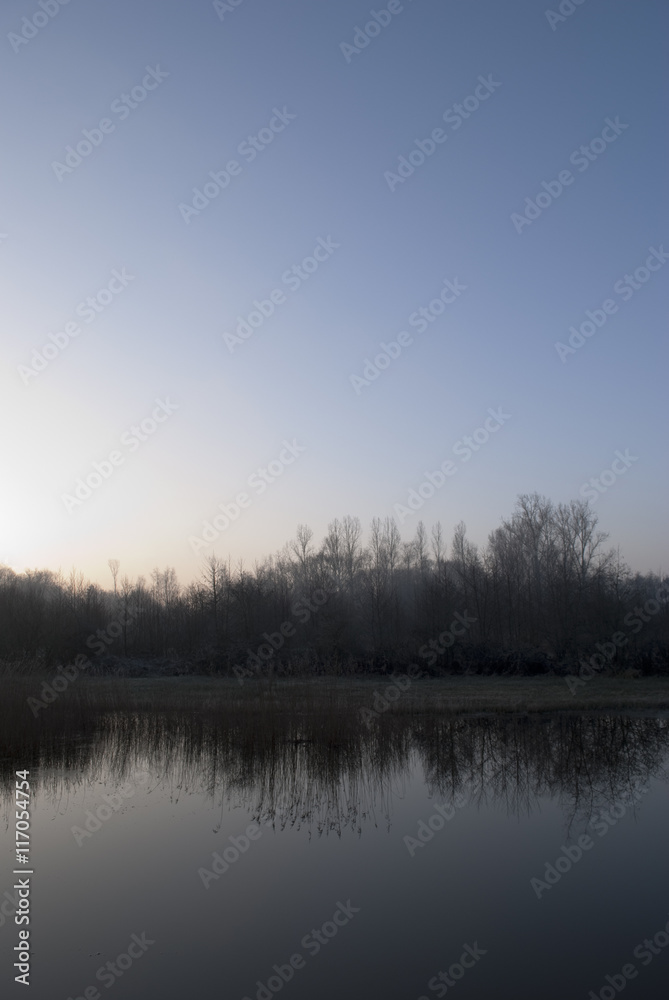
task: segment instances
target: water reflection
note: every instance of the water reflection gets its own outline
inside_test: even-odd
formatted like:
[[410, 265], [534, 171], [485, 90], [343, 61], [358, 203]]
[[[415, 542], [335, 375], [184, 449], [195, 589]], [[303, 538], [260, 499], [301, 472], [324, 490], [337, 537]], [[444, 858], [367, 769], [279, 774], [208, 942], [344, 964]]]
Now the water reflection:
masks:
[[288, 718], [265, 727], [249, 723], [248, 717], [235, 720], [177, 714], [159, 715], [118, 713], [102, 716], [68, 737], [57, 733], [17, 733], [2, 746], [1, 777], [5, 806], [9, 806], [16, 766], [30, 768], [33, 792], [56, 801], [85, 781], [121, 784], [145, 770], [153, 783], [168, 787], [174, 798], [200, 792], [218, 801], [241, 805], [255, 818], [279, 828], [306, 826], [314, 834], [339, 833], [347, 827], [361, 832], [367, 823], [391, 825], [394, 802], [403, 797], [411, 775], [418, 769], [430, 793], [449, 803], [454, 797], [503, 807], [509, 815], [529, 815], [546, 796], [559, 803], [568, 825], [585, 826], [597, 812], [633, 794], [653, 777], [664, 777], [669, 747], [669, 719], [621, 716], [471, 717], [446, 718], [431, 716], [410, 720], [386, 720], [383, 726], [354, 733]]

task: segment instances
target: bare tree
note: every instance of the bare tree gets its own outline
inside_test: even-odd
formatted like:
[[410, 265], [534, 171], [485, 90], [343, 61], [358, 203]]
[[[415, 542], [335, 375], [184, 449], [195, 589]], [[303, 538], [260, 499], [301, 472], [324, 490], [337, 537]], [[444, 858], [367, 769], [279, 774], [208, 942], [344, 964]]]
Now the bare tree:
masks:
[[[421, 521], [412, 539], [403, 541], [393, 518], [374, 518], [364, 542], [359, 519], [348, 515], [330, 522], [324, 539], [316, 549], [311, 529], [301, 523], [294, 538], [278, 554], [259, 561], [249, 570], [212, 557], [206, 561], [199, 580], [182, 589], [173, 568], [153, 570], [149, 588], [141, 576], [134, 585], [126, 575], [120, 580], [118, 560], [108, 560], [114, 583], [113, 596], [75, 570], [68, 576], [35, 570], [20, 574], [0, 568], [0, 659], [19, 659], [27, 654], [52, 664], [77, 654], [97, 630], [107, 628], [111, 616], [125, 623], [115, 646], [128, 655], [154, 657], [176, 648], [194, 663], [212, 664], [212, 650], [219, 669], [225, 669], [264, 644], [287, 621], [296, 626], [296, 634], [271, 652], [274, 665], [321, 665], [326, 660], [362, 664], [375, 659], [377, 669], [399, 668], [451, 625], [454, 614], [467, 612], [476, 619], [440, 657], [434, 669], [469, 669], [532, 671], [546, 669], [573, 670], [603, 642], [611, 646], [610, 636], [627, 628], [630, 611], [643, 626], [604, 667], [615, 671], [631, 666], [669, 671], [669, 609], [656, 599], [662, 580], [650, 574], [632, 574], [617, 553], [607, 551], [593, 510], [582, 499], [555, 505], [537, 493], [519, 497], [514, 510], [479, 548], [468, 539], [464, 522], [456, 526], [449, 558], [439, 523], [429, 532]], [[638, 620], [638, 609], [652, 600], [656, 611]], [[326, 591], [326, 601], [310, 603], [317, 590]]]
[[108, 566], [111, 572], [113, 578], [114, 596], [117, 597], [117, 579], [119, 571], [120, 565], [120, 561], [116, 559], [108, 559]]

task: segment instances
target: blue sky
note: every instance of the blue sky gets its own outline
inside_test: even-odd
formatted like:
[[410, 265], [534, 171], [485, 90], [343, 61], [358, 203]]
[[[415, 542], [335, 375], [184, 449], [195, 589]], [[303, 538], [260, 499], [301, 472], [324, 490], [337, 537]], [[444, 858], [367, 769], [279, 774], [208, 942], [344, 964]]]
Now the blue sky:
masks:
[[[459, 520], [481, 544], [522, 492], [538, 491], [560, 502], [594, 491], [601, 527], [635, 570], [667, 570], [665, 433], [659, 402], [665, 380], [666, 246], [663, 40], [669, 19], [659, 0], [587, 0], [559, 21], [546, 15], [546, 1], [430, 0], [385, 4], [244, 0], [235, 6], [168, 0], [76, 0], [56, 9], [56, 0], [6, 0], [0, 14], [3, 156], [0, 168], [1, 394], [5, 436], [0, 559], [15, 567], [77, 568], [107, 584], [110, 556], [131, 576], [171, 564], [186, 581], [210, 552], [247, 563], [279, 549], [305, 521], [319, 539], [334, 516], [395, 516], [407, 539], [421, 517], [428, 526], [440, 519], [448, 539]], [[404, 514], [410, 494], [448, 459], [456, 468], [419, 510]], [[242, 492], [248, 498], [209, 544], [192, 542]], [[234, 334], [256, 301], [265, 311], [246, 340]], [[384, 342], [396, 356], [361, 382]], [[273, 462], [263, 489], [248, 478]], [[463, 439], [476, 431], [477, 447], [465, 461]], [[598, 320], [558, 351], [589, 317]], [[89, 497], [74, 488], [93, 474]], [[489, 410], [506, 415], [493, 432]]]

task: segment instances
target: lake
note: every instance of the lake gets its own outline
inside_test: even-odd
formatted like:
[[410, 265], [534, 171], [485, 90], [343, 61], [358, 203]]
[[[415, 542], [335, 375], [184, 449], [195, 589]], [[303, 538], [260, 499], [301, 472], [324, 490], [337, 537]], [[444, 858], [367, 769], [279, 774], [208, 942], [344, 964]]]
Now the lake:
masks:
[[339, 739], [297, 721], [267, 730], [217, 718], [128, 712], [103, 716], [85, 731], [14, 746], [2, 761], [4, 837], [0, 922], [3, 985], [9, 982], [9, 995], [23, 995], [11, 966], [19, 929], [14, 922], [14, 768], [29, 767], [31, 802], [30, 987], [36, 1000], [183, 998], [187, 996], [226, 1000], [378, 998], [401, 1000], [438, 997], [564, 1000], [614, 997], [629, 985], [629, 997], [646, 1000], [664, 997], [669, 973], [669, 799], [667, 795], [669, 720], [666, 716], [576, 715], [426, 717], [379, 725]]

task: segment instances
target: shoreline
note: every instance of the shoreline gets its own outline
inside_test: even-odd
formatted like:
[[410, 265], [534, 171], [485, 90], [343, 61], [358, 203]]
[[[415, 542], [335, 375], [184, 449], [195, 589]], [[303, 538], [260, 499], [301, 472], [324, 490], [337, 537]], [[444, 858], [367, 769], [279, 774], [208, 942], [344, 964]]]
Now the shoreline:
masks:
[[249, 713], [273, 711], [303, 714], [326, 709], [340, 714], [367, 713], [367, 717], [402, 716], [500, 714], [520, 714], [550, 712], [669, 712], [669, 677], [627, 678], [593, 677], [572, 693], [563, 677], [452, 676], [444, 678], [414, 678], [402, 673], [364, 677], [258, 678], [239, 680], [234, 678], [192, 676], [123, 678], [79, 676], [51, 700], [47, 690], [54, 678], [36, 674], [5, 677], [4, 709], [14, 712], [22, 702], [29, 719], [33, 717], [28, 698], [44, 702], [35, 719], [55, 704], [56, 714], [75, 704], [95, 710], [161, 712], [240, 712]]

